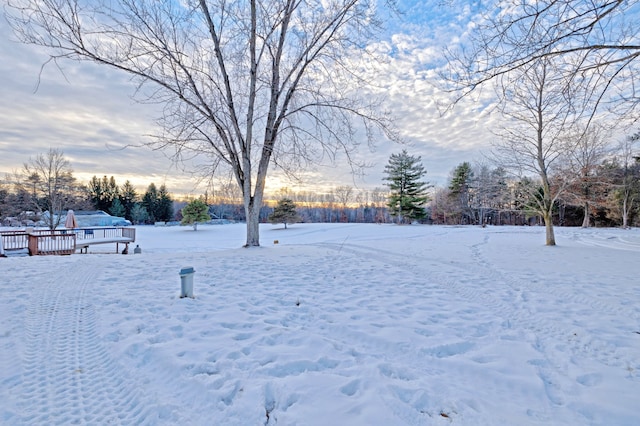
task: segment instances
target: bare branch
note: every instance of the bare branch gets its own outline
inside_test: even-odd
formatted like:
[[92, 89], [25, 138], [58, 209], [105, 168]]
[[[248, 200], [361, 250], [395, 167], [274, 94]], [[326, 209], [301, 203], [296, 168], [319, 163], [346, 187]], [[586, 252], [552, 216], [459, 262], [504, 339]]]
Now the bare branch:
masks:
[[385, 115], [376, 113], [370, 101], [363, 101], [359, 86], [368, 83], [353, 77], [350, 58], [356, 51], [349, 47], [361, 45], [376, 27], [375, 10], [381, 6], [369, 0], [343, 0], [310, 3], [299, 0], [248, 0], [240, 2], [221, 0], [187, 0], [183, 2], [164, 2], [149, 0], [9, 0], [7, 19], [22, 42], [48, 47], [52, 60], [65, 59], [94, 62], [128, 74], [136, 85], [135, 97], [140, 101], [164, 105], [163, 112], [158, 122], [163, 131], [150, 142], [157, 149], [170, 150], [174, 159], [199, 155], [212, 162], [211, 170], [221, 164], [230, 168], [243, 194], [247, 219], [247, 245], [258, 245], [258, 214], [262, 203], [268, 168], [273, 163], [285, 167], [299, 163], [292, 155], [312, 164], [316, 145], [323, 151], [341, 149], [356, 163], [351, 154], [358, 145], [356, 127], [372, 142], [374, 128], [385, 137], [397, 137]]

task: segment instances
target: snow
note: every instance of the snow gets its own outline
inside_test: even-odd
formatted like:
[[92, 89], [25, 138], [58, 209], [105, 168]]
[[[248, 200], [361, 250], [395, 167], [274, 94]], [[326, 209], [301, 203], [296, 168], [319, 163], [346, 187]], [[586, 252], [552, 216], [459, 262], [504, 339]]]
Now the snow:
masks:
[[[262, 248], [244, 249], [244, 224], [190, 227], [137, 227], [137, 238], [142, 254], [115, 255], [111, 249], [69, 256], [11, 257], [0, 260], [0, 423], [6, 425], [78, 424], [175, 425], [640, 425], [640, 291], [640, 230], [556, 228], [558, 247], [545, 247], [543, 227], [466, 227], [327, 224], [264, 225], [261, 230]], [[194, 267], [194, 298], [180, 298], [180, 269]]]

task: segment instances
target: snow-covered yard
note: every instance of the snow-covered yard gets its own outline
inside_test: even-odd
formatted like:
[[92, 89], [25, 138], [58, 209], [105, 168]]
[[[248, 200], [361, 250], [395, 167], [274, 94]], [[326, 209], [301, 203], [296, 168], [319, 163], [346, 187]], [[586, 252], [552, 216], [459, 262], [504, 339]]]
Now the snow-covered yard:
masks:
[[[544, 247], [544, 228], [514, 227], [460, 227], [330, 224], [296, 224], [287, 229], [265, 224], [261, 234], [262, 248], [243, 250], [244, 225], [186, 227], [138, 227], [136, 241], [143, 253], [126, 255], [106, 254], [0, 258], [0, 423], [10, 425], [95, 424], [206, 425], [640, 425], [640, 230], [557, 228], [558, 247]], [[180, 299], [180, 268], [194, 266], [194, 299]]]

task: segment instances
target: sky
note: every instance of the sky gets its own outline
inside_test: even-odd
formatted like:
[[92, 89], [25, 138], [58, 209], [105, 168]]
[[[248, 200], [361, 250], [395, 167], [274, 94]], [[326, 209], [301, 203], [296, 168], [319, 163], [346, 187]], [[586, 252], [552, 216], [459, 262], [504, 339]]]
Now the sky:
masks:
[[[166, 154], [143, 146], [149, 135], [159, 133], [153, 119], [159, 116], [155, 106], [137, 104], [132, 97], [135, 88], [127, 76], [98, 65], [67, 61], [47, 63], [48, 53], [40, 48], [19, 43], [2, 17], [0, 24], [0, 80], [2, 87], [0, 102], [0, 172], [2, 176], [20, 168], [22, 164], [53, 147], [62, 150], [70, 162], [76, 177], [82, 182], [88, 182], [92, 176], [114, 176], [120, 185], [127, 179], [141, 190], [151, 183], [164, 184], [172, 194], [200, 195], [206, 189], [192, 172], [193, 164], [175, 164]], [[383, 186], [383, 169], [390, 155], [406, 148], [410, 154], [420, 156], [427, 171], [426, 180], [435, 185], [445, 185], [451, 170], [464, 161], [482, 160], [493, 138], [491, 128], [499, 117], [482, 112], [482, 104], [466, 98], [452, 113], [442, 116], [437, 105], [446, 99], [434, 86], [435, 67], [442, 64], [442, 47], [449, 44], [465, 30], [471, 12], [447, 2], [399, 2], [404, 15], [390, 19], [379, 40], [371, 40], [371, 47], [388, 59], [376, 65], [376, 78], [382, 84], [375, 90], [385, 98], [383, 108], [391, 111], [406, 146], [382, 140], [370, 152], [366, 147], [359, 152], [360, 158], [371, 165], [362, 176], [352, 176], [347, 162], [339, 157], [335, 164], [323, 164], [302, 175], [300, 180], [293, 181], [271, 170], [267, 186], [269, 192], [286, 186], [295, 192], [310, 189], [321, 191], [344, 185], [367, 189]]]

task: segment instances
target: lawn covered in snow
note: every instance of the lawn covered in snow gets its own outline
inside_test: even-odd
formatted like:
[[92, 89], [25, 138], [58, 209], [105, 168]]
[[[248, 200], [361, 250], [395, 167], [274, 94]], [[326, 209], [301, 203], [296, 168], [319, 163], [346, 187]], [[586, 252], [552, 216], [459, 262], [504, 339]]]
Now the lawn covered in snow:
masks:
[[[112, 247], [92, 247], [89, 254], [66, 256], [0, 258], [0, 424], [7, 425], [98, 424], [151, 425], [639, 425], [640, 419], [640, 230], [556, 228], [557, 247], [545, 247], [543, 227], [469, 227], [326, 224], [264, 225], [261, 229], [262, 248], [244, 249], [244, 224], [190, 227], [137, 227], [137, 238], [142, 254], [115, 255]], [[180, 298], [180, 268], [194, 267], [194, 299]]]

